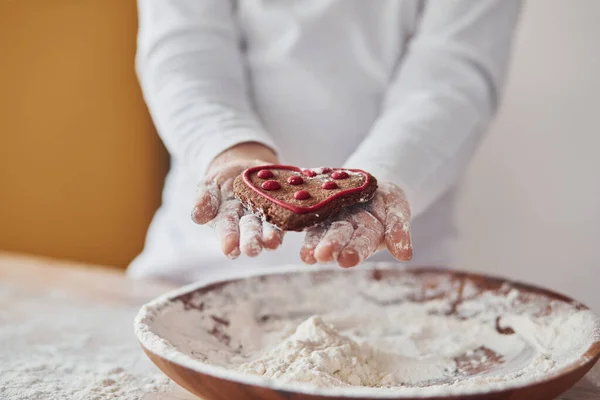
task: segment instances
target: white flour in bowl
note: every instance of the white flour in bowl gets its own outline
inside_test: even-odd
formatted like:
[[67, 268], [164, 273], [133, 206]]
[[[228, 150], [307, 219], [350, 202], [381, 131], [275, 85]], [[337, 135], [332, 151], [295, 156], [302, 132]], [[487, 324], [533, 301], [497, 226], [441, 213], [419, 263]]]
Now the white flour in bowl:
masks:
[[375, 275], [370, 271], [358, 271], [254, 278], [229, 284], [203, 294], [186, 295], [173, 301], [159, 301], [143, 309], [137, 319], [137, 336], [150, 349], [165, 357], [193, 368], [227, 378], [308, 392], [382, 396], [423, 396], [483, 392], [522, 385], [544, 379], [564, 367], [578, 361], [598, 336], [596, 316], [575, 304], [549, 300], [542, 296], [523, 293], [508, 285], [498, 286], [495, 291], [482, 291], [469, 282], [431, 276], [423, 279], [406, 273], [400, 278], [372, 279]]
[[346, 385], [363, 386], [375, 386], [381, 383], [381, 374], [379, 366], [371, 348], [361, 345], [349, 338], [342, 335], [331, 326], [327, 324], [319, 317], [315, 316], [310, 318], [299, 325], [294, 334], [287, 338], [273, 349], [263, 354], [255, 360], [244, 364], [239, 368], [242, 372], [290, 381], [303, 382], [322, 387]]

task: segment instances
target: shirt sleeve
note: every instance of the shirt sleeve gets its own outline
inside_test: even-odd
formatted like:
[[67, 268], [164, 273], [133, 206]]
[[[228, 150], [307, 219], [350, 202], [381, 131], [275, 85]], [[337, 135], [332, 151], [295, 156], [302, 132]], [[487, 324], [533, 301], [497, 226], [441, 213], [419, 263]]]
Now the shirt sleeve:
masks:
[[200, 178], [204, 175], [210, 163], [218, 154], [232, 146], [244, 142], [258, 142], [275, 149], [273, 141], [265, 131], [251, 106], [239, 34], [234, 16], [234, 4], [232, 0], [138, 0], [139, 18], [138, 47], [136, 58], [136, 67], [144, 96], [158, 131], [170, 153], [177, 161], [191, 168]]
[[419, 26], [407, 49], [386, 94], [380, 114], [369, 134], [345, 164], [350, 168], [361, 168], [370, 172], [379, 179], [395, 182], [406, 192], [414, 217], [418, 216], [455, 183], [464, 172], [485, 130], [497, 107], [508, 61], [513, 33], [520, 9], [520, 0], [445, 0], [425, 2]]

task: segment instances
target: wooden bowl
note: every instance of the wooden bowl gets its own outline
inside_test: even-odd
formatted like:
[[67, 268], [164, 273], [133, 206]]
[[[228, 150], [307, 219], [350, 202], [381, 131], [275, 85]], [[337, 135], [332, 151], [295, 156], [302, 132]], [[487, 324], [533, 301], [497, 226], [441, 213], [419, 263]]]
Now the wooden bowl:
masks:
[[[136, 319], [135, 326], [138, 339], [149, 358], [167, 375], [184, 388], [206, 400], [263, 399], [283, 400], [334, 399], [475, 400], [551, 400], [571, 387], [589, 371], [600, 356], [600, 320], [593, 316], [586, 306], [555, 292], [525, 284], [477, 274], [431, 268], [402, 270], [396, 266], [377, 264], [352, 270], [330, 269], [318, 271], [304, 267], [279, 269], [268, 274], [214, 283], [198, 283], [167, 294], [144, 306]], [[278, 298], [269, 299], [261, 285], [286, 285], [288, 296], [306, 290], [308, 294], [320, 293], [341, 284], [352, 298], [365, 295], [369, 282], [383, 282], [394, 294], [396, 286], [399, 294], [392, 298], [368, 299], [383, 307], [411, 303], [428, 304], [433, 301], [448, 305], [444, 312], [436, 315], [459, 320], [478, 317], [464, 315], [463, 305], [475, 302], [485, 302], [487, 298], [505, 298], [509, 308], [499, 308], [495, 328], [499, 334], [520, 336], [519, 330], [502, 324], [499, 319], [508, 312], [531, 318], [558, 318], [559, 313], [568, 312], [591, 317], [590, 323], [576, 327], [583, 338], [590, 338], [569, 352], [569, 357], [541, 375], [528, 380], [474, 385], [452, 384], [452, 380], [431, 382], [439, 391], [424, 390], [429, 384], [420, 383], [400, 389], [378, 390], [352, 387], [338, 388], [323, 388], [283, 382], [230, 370], [218, 365], [211, 365], [197, 345], [234, 349], [237, 338], [229, 330], [228, 311], [240, 309], [243, 303], [253, 299], [252, 292], [266, 301], [268, 312], [273, 312], [281, 304], [294, 299]], [[495, 354], [492, 350], [476, 363], [476, 367], [464, 367], [456, 378], [462, 382], [501, 370], [510, 371], [517, 358]], [[248, 287], [250, 295], [237, 303], [230, 295]], [[314, 312], [321, 312], [328, 307], [337, 307], [333, 302]], [[453, 359], [460, 366], [463, 355]], [[267, 320], [257, 314], [260, 321]]]

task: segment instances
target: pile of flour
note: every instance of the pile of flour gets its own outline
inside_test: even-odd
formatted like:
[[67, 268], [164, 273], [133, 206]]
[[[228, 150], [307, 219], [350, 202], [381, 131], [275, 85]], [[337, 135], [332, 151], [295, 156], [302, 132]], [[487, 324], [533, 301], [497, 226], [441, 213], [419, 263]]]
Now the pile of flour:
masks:
[[170, 391], [175, 386], [145, 356], [132, 333], [131, 323], [139, 307], [110, 306], [84, 302], [61, 293], [44, 293], [34, 297], [26, 295], [15, 288], [0, 286], [0, 399], [23, 400], [140, 400], [144, 394]]
[[[424, 286], [415, 276], [379, 280], [373, 279], [370, 271], [341, 272], [312, 275], [307, 273], [241, 280], [208, 292], [151, 305], [141, 311], [137, 319], [137, 334], [142, 342], [160, 354], [193, 367], [207, 365], [219, 368], [226, 377], [240, 380], [240, 374], [265, 379], [309, 391], [334, 389], [338, 394], [355, 393], [366, 388], [372, 394], [390, 390], [399, 395], [439, 395], [483, 392], [535, 382], [578, 360], [599, 336], [597, 318], [589, 311], [569, 303], [548, 300], [542, 296], [524, 293], [506, 284], [496, 292], [482, 291], [472, 284], [449, 279], [432, 278], [433, 284]], [[462, 284], [462, 302], [455, 301]]]
[[351, 339], [342, 335], [331, 326], [327, 324], [318, 316], [314, 316], [299, 325], [294, 334], [273, 349], [267, 352], [254, 361], [244, 364], [240, 368], [241, 372], [289, 381], [306, 382], [319, 387], [324, 387], [344, 385], [361, 386], [373, 386], [381, 381], [381, 373], [373, 355], [373, 351], [367, 346], [362, 346]]

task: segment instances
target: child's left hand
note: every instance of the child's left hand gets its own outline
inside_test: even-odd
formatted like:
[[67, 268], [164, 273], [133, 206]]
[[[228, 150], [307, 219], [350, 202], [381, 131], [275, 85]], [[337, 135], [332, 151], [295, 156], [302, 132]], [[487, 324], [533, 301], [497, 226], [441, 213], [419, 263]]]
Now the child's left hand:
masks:
[[342, 267], [346, 268], [356, 266], [381, 248], [387, 247], [388, 251], [397, 259], [401, 261], [408, 261], [412, 256], [412, 248], [409, 229], [410, 217], [410, 209], [404, 193], [397, 185], [387, 182], [380, 182], [374, 197], [369, 203], [352, 207], [345, 211], [333, 221], [327, 224], [314, 227], [307, 230], [304, 242], [300, 252], [301, 259], [308, 264], [336, 262]]

